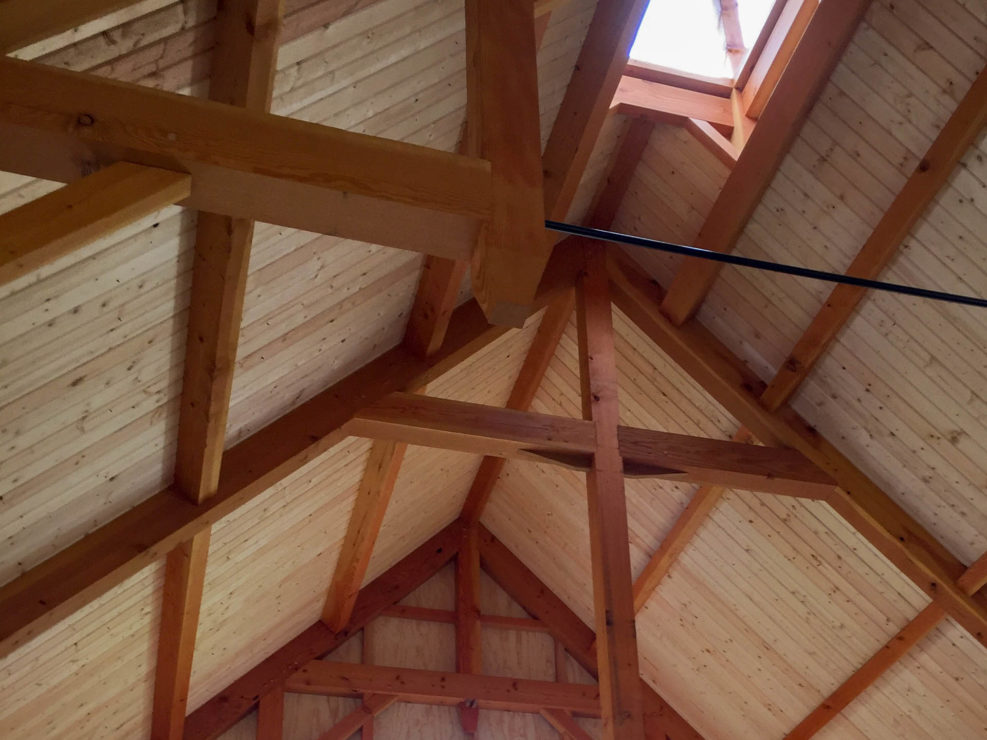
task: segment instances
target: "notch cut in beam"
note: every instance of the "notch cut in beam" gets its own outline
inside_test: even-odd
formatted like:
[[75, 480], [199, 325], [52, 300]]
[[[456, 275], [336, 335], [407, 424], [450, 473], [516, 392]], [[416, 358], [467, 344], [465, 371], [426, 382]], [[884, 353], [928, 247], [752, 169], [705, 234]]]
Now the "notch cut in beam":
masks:
[[[353, 435], [472, 453], [558, 464], [582, 470], [587, 470], [597, 445], [593, 427], [589, 421], [397, 392], [357, 412], [345, 430]], [[799, 453], [789, 449], [761, 447], [628, 427], [619, 427], [618, 438], [626, 474], [716, 483], [731, 487], [812, 498], [826, 498], [831, 496], [834, 480]]]
[[448, 706], [454, 706], [462, 701], [475, 700], [479, 707], [503, 711], [538, 712], [543, 708], [562, 709], [584, 716], [599, 716], [600, 708], [598, 687], [587, 684], [559, 684], [554, 682], [491, 676], [315, 660], [308, 663], [284, 683], [286, 692], [351, 697], [366, 693], [399, 696], [401, 701]]
[[470, 257], [479, 223], [490, 218], [492, 183], [489, 163], [485, 161], [130, 84], [7, 58], [0, 60], [0, 167], [13, 172], [67, 182], [120, 159], [192, 174], [192, 196], [183, 204], [201, 210], [462, 259]]
[[11, 282], [65, 255], [165, 207], [186, 199], [191, 192], [192, 178], [187, 174], [124, 162], [120, 162], [85, 177], [4, 214], [0, 214], [0, 284]]

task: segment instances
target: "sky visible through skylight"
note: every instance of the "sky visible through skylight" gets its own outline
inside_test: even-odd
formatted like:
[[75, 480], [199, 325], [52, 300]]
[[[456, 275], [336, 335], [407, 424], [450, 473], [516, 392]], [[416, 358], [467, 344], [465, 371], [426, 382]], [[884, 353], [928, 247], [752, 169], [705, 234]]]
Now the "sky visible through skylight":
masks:
[[[719, 4], [713, 0], [650, 0], [630, 55], [632, 60], [658, 65], [688, 73], [714, 77], [733, 78], [733, 72], [725, 50], [724, 34], [719, 21]], [[745, 45], [749, 48], [755, 42], [775, 0], [739, 0], [738, 12]]]

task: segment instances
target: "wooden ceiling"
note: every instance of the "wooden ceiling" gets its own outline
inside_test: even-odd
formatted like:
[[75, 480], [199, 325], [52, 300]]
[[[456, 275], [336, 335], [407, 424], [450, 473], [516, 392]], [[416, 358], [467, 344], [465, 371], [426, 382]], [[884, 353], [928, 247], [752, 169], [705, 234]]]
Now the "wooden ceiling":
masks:
[[646, 254], [544, 239], [543, 217], [962, 293], [987, 294], [984, 229], [987, 8], [972, 0], [782, 0], [734, 89], [656, 70], [625, 70], [627, 50], [646, 2], [633, 2], [439, 0], [94, 0], [72, 4], [2, 0], [0, 10], [0, 336], [0, 735], [7, 737], [380, 737], [979, 738], [987, 727], [987, 429], [987, 330], [978, 311]]

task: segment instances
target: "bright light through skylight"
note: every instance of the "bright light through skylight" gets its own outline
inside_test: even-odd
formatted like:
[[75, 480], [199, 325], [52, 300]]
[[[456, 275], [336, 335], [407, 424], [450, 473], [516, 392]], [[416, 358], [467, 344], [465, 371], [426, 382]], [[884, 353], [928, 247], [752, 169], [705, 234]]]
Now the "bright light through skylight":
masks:
[[[725, 49], [725, 40], [719, 17], [719, 3], [714, 0], [651, 0], [644, 16], [630, 56], [634, 60], [703, 76], [733, 78], [733, 71]], [[775, 0], [738, 0], [738, 11], [745, 47], [753, 45]]]

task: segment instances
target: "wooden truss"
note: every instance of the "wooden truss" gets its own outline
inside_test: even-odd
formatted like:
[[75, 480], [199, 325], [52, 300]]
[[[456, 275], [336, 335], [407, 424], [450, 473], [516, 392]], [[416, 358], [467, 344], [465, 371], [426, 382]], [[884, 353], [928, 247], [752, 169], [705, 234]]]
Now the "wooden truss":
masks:
[[[586, 223], [609, 226], [656, 120], [679, 122], [711, 146], [733, 169], [696, 243], [723, 252], [733, 248], [868, 3], [862, 0], [780, 2], [756, 57], [727, 94], [714, 83], [674, 80], [657, 70], [626, 68], [627, 50], [646, 3], [642, 0], [599, 3], [545, 153], [540, 157], [535, 54], [552, 2], [467, 0], [469, 114], [459, 155], [281, 118], [268, 113], [279, 33], [297, 34], [316, 3], [304, 3], [287, 19], [279, 0], [232, 0], [221, 5], [209, 101], [5, 58], [0, 61], [0, 169], [69, 183], [63, 189], [0, 218], [0, 281], [9, 281], [169, 203], [200, 210], [174, 484], [0, 589], [0, 655], [5, 655], [161, 557], [167, 560], [153, 718], [155, 738], [216, 737], [257, 704], [261, 727], [278, 737], [284, 690], [362, 696], [364, 706], [324, 737], [347, 737], [398, 700], [458, 705], [464, 731], [473, 732], [483, 707], [541, 712], [565, 737], [582, 737], [572, 715], [600, 715], [606, 738], [700, 737], [639, 675], [634, 617], [722, 495], [730, 487], [825, 500], [932, 598], [932, 605], [789, 735], [808, 738], [947, 614], [987, 646], [987, 558], [967, 568], [786, 403], [848, 319], [863, 291], [840, 286], [774, 379], [766, 385], [693, 318], [718, 271], [707, 263], [687, 263], [665, 293], [626, 256], [597, 243], [547, 240], [541, 220], [566, 216], [608, 109], [633, 116]], [[405, 341], [229, 450], [222, 449], [254, 220], [427, 253]], [[352, 434], [374, 440], [321, 620], [186, 718], [189, 681], [211, 526]], [[479, 522], [506, 458], [567, 466], [587, 473], [596, 628], [586, 626]], [[743, 425], [731, 443], [620, 426], [610, 303], [623, 312]], [[405, 450], [410, 442], [485, 455], [460, 518], [372, 583], [361, 586]], [[482, 676], [478, 632], [493, 621], [478, 612], [476, 589], [481, 566], [535, 618], [513, 626], [549, 631], [598, 680], [600, 688]], [[849, 268], [854, 275], [877, 276], [979, 131], [987, 114], [987, 78], [982, 74]], [[451, 675], [318, 661], [382, 613], [450, 621], [457, 627], [457, 672]], [[544, 308], [544, 317], [505, 409], [430, 398], [427, 384]], [[636, 584], [631, 581], [624, 489], [627, 474], [703, 484]], [[583, 420], [527, 411], [575, 306], [579, 339]], [[0, 47], [7, 51], [126, 4], [126, 0], [90, 0], [56, 13], [54, 0], [8, 0], [9, 23], [0, 24]], [[415, 613], [395, 604], [455, 557], [458, 607], [453, 613]], [[471, 269], [476, 300], [454, 308], [465, 270]]]

